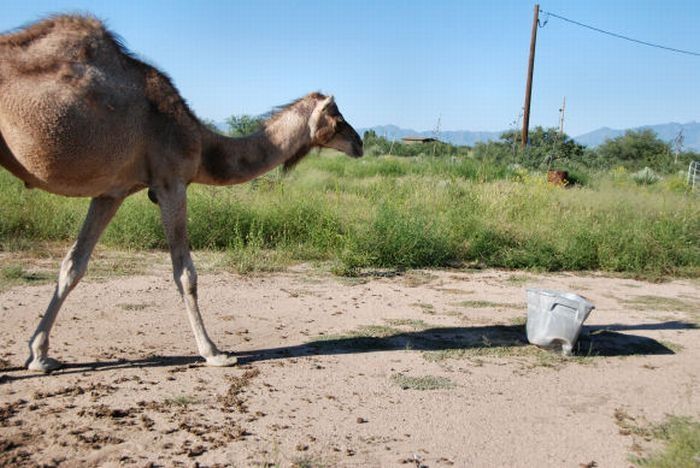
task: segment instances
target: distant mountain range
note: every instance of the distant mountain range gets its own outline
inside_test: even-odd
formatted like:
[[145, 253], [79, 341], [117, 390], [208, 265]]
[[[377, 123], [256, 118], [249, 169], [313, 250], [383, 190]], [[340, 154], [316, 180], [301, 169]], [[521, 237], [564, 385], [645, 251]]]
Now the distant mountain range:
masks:
[[[648, 125], [632, 129], [639, 130], [649, 129], [655, 132], [660, 139], [669, 142], [673, 141], [678, 135], [681, 130], [683, 131], [683, 149], [688, 150], [700, 151], [700, 123], [694, 121], [683, 124], [673, 122], [669, 123], [654, 125]], [[598, 146], [607, 139], [612, 139], [624, 134], [626, 130], [614, 129], [604, 127], [576, 137], [574, 139], [581, 144], [591, 147]]]
[[[683, 124], [673, 122], [655, 125], [649, 125], [633, 128], [632, 130], [652, 129], [663, 141], [671, 141], [675, 139], [681, 130], [683, 130], [684, 143], [683, 148], [687, 150], [700, 151], [700, 123], [694, 121]], [[467, 145], [471, 146], [478, 142], [495, 141], [499, 139], [502, 132], [470, 131], [442, 131], [437, 135], [440, 140], [457, 145]], [[432, 131], [417, 131], [410, 129], [406, 129], [393, 125], [383, 125], [369, 128], [357, 129], [361, 136], [367, 130], [373, 130], [379, 135], [391, 140], [397, 140], [407, 136], [436, 137], [436, 133]], [[574, 137], [577, 142], [589, 147], [594, 147], [600, 145], [607, 139], [615, 138], [625, 133], [626, 129], [613, 129], [606, 127]]]

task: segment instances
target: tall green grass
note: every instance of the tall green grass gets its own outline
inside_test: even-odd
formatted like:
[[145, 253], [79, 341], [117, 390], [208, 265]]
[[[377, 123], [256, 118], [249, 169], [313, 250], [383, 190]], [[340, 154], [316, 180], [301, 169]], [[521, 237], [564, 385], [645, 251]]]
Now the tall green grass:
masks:
[[[672, 275], [696, 275], [700, 273], [700, 203], [698, 197], [665, 183], [639, 187], [626, 174], [588, 174], [589, 186], [564, 189], [547, 185], [542, 174], [468, 159], [375, 157], [356, 160], [334, 155], [311, 155], [286, 178], [275, 172], [246, 185], [220, 188], [197, 186], [189, 187], [189, 231], [192, 248], [228, 250], [233, 258], [275, 254], [287, 260], [331, 260], [346, 275], [367, 267], [394, 268], [437, 267], [462, 264], [519, 269], [558, 270], [604, 270], [647, 276]], [[0, 174], [0, 249], [14, 249], [41, 240], [73, 240], [87, 209], [87, 202], [26, 190], [5, 171]], [[166, 247], [157, 208], [141, 192], [127, 200], [102, 238], [106, 244], [117, 247], [161, 249]]]

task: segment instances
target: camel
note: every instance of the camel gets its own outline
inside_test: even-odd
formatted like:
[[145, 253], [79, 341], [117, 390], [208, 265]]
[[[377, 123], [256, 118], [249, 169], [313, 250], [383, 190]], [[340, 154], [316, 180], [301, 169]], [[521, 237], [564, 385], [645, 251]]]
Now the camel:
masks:
[[198, 120], [166, 74], [136, 58], [98, 19], [85, 15], [64, 15], [51, 17], [0, 37], [0, 164], [30, 188], [37, 188], [63, 196], [92, 198], [88, 212], [77, 238], [61, 264], [55, 291], [29, 343], [28, 369], [47, 373], [62, 366], [59, 361], [48, 356], [50, 330], [66, 297], [85, 274], [92, 251], [102, 233], [126, 197], [146, 188], [158, 205], [170, 250], [174, 280], [184, 303], [199, 354], [212, 366], [231, 366], [238, 361], [233, 354], [220, 351], [207, 334], [197, 303], [197, 276], [188, 245], [186, 218], [186, 189], [190, 183], [225, 185], [244, 183], [280, 165], [289, 170], [313, 148], [333, 148], [355, 158], [363, 155], [362, 141], [340, 113], [333, 97], [313, 92], [277, 110], [254, 135], [233, 139], [213, 132]]

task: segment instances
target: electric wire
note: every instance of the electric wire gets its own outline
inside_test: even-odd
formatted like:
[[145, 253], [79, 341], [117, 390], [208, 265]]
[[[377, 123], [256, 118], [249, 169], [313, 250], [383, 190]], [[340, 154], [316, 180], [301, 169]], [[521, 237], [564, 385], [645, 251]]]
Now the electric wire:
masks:
[[[566, 22], [604, 34], [621, 39], [640, 44], [677, 53], [700, 57], [700, 53], [692, 51], [679, 49], [645, 41], [640, 40], [612, 32], [595, 27], [546, 11], [542, 10], [540, 11], [552, 17], [557, 18]], [[539, 26], [543, 27], [547, 24], [549, 17]]]

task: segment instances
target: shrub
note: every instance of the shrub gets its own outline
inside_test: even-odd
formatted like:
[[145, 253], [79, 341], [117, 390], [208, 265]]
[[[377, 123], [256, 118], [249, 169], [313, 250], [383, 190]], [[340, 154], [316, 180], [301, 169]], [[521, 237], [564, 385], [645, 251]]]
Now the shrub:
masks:
[[649, 167], [645, 167], [632, 175], [632, 179], [639, 185], [651, 185], [657, 182], [662, 179]]

